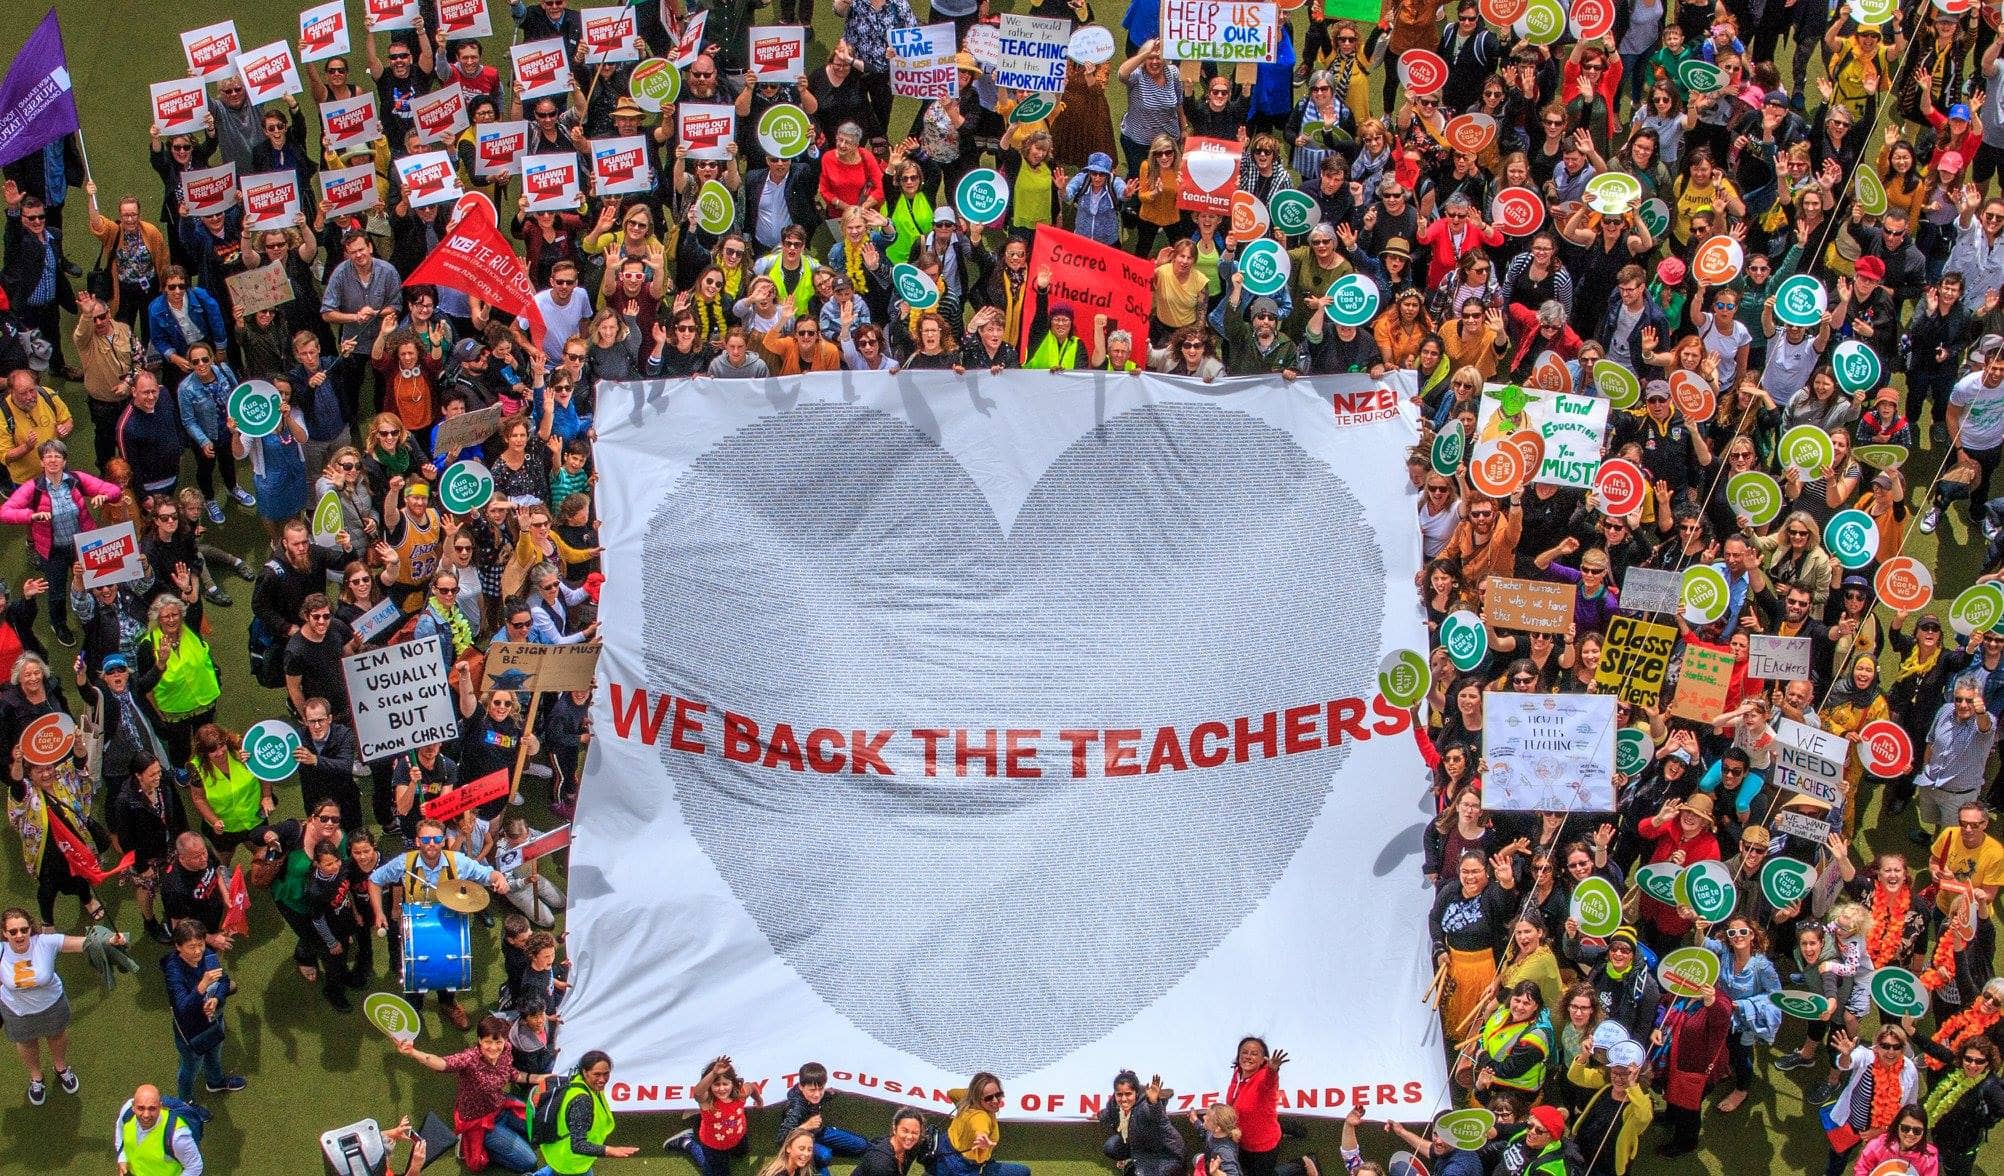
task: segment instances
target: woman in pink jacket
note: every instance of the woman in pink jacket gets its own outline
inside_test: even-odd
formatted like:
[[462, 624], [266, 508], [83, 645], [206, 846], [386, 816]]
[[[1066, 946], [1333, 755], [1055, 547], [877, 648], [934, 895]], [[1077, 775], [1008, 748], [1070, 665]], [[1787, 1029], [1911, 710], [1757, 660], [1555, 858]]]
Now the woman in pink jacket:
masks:
[[38, 448], [42, 474], [16, 488], [0, 509], [0, 523], [28, 526], [31, 546], [43, 578], [53, 587], [46, 594], [52, 630], [60, 643], [73, 646], [77, 640], [69, 624], [67, 594], [60, 586], [69, 584], [70, 570], [76, 559], [73, 536], [97, 528], [92, 512], [120, 494], [120, 488], [81, 470], [67, 468], [67, 448], [61, 440], [49, 440]]
[[1885, 1162], [1898, 1161], [1907, 1164], [1916, 1176], [1937, 1176], [1939, 1167], [1938, 1148], [1930, 1141], [1926, 1115], [1921, 1105], [1909, 1104], [1901, 1109], [1884, 1133], [1866, 1141], [1859, 1154], [1854, 1170], [1855, 1176], [1867, 1176]]

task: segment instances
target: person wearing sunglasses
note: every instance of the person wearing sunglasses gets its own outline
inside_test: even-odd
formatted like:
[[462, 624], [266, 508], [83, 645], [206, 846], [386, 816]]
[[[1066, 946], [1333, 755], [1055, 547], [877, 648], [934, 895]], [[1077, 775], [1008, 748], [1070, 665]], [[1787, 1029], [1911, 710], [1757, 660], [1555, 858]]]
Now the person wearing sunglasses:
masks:
[[1920, 1103], [1932, 1142], [1938, 1152], [1942, 1176], [1972, 1176], [1976, 1151], [1981, 1147], [1991, 1127], [2004, 1118], [2004, 1079], [1998, 1076], [2004, 1057], [1987, 1031], [1974, 1028], [1988, 1017], [1993, 1023], [2004, 1007], [2004, 977], [1988, 982], [1974, 1007], [1949, 1017], [1932, 1036], [1916, 1035], [1913, 1040], [1931, 1074], [1931, 1089]]
[[[445, 879], [461, 879], [488, 887], [497, 895], [505, 896], [509, 890], [505, 876], [460, 852], [445, 849], [446, 827], [442, 822], [425, 817], [416, 826], [416, 848], [377, 866], [366, 878], [375, 935], [386, 936], [388, 927], [382, 899], [386, 888], [400, 889], [403, 903], [436, 903], [437, 885]], [[463, 1031], [469, 1027], [470, 1019], [453, 992], [441, 990], [437, 992], [442, 1015], [452, 1026]], [[423, 1008], [424, 993], [412, 993], [409, 998], [414, 1007]]]
[[[1908, 1032], [1898, 1024], [1882, 1024], [1866, 1043], [1840, 1028], [1829, 1035], [1843, 1084], [1834, 1102], [1823, 1113], [1826, 1121], [1835, 1125], [1827, 1130], [1830, 1154], [1825, 1169], [1826, 1176], [1838, 1176], [1849, 1168], [1859, 1140], [1890, 1133], [1906, 1108], [1917, 1101], [1920, 1083], [1919, 1069], [1908, 1051]], [[1865, 1080], [1869, 1074], [1871, 1081], [1868, 1089]]]
[[954, 1106], [953, 1114], [943, 1138], [938, 1161], [938, 1176], [1030, 1176], [1030, 1168], [1025, 1165], [997, 1160], [994, 1156], [1001, 1138], [999, 1115], [1007, 1103], [1003, 1082], [991, 1072], [974, 1073], [965, 1087], [946, 1091]]

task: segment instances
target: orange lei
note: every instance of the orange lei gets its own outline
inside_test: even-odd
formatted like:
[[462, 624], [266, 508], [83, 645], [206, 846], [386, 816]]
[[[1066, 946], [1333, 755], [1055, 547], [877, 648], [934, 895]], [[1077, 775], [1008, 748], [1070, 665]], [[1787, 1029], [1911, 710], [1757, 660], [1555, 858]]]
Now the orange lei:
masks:
[[1881, 884], [1875, 884], [1872, 905], [1874, 924], [1867, 941], [1868, 954], [1875, 967], [1886, 967], [1894, 962], [1903, 937], [1904, 927], [1911, 900], [1911, 888], [1903, 886], [1897, 892], [1890, 892]]
[[[1983, 1035], [2004, 1016], [2004, 1012], [1984, 1012], [1979, 1008], [1973, 1008], [1954, 1015], [1944, 1022], [1933, 1036], [1934, 1041], [1950, 1051], [1957, 1051], [1968, 1041]], [[1938, 1071], [1944, 1069], [1945, 1063], [1929, 1055], [1924, 1059], [1929, 1069]]]
[[1874, 1082], [1869, 1127], [1890, 1127], [1903, 1104], [1902, 1077], [1904, 1058], [1891, 1063], [1874, 1062], [1873, 1067]]
[[1954, 955], [1958, 945], [1956, 936], [1951, 932], [1943, 932], [1934, 954], [1932, 966], [1926, 969], [1918, 979], [1922, 987], [1932, 993], [1953, 980], [1956, 974]]

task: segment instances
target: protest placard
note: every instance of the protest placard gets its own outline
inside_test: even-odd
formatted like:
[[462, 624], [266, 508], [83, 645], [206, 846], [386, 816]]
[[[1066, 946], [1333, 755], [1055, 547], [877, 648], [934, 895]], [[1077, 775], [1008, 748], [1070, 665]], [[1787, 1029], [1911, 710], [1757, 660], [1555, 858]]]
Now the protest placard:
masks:
[[424, 802], [420, 809], [424, 816], [434, 820], [449, 821], [468, 811], [508, 796], [512, 791], [512, 772], [503, 768], [446, 791]]
[[1067, 68], [1067, 53], [1072, 27], [1071, 20], [1011, 14], [1001, 15], [996, 83], [1005, 88], [1055, 94], [1063, 91]]
[[686, 69], [700, 53], [706, 29], [708, 12], [705, 10], [694, 14], [685, 24], [676, 42], [672, 60], [677, 69]]
[[243, 228], [250, 231], [281, 230], [292, 227], [301, 218], [302, 194], [296, 171], [289, 170], [244, 176], [239, 181], [244, 212]]
[[149, 87], [152, 112], [152, 129], [164, 139], [177, 135], [194, 134], [202, 130], [207, 97], [205, 84], [198, 79], [176, 79], [153, 84]]
[[396, 159], [394, 165], [405, 196], [412, 208], [455, 201], [464, 193], [457, 183], [457, 171], [451, 155], [443, 150], [410, 154]]
[[1812, 643], [1810, 637], [1786, 637], [1755, 634], [1750, 636], [1748, 677], [1775, 681], [1802, 681], [1809, 679], [1812, 654]]
[[282, 263], [258, 266], [226, 277], [226, 285], [230, 293], [234, 310], [246, 316], [290, 302], [295, 295]]
[[468, 126], [465, 92], [456, 81], [425, 94], [413, 95], [410, 100], [411, 120], [421, 144], [448, 143]]
[[775, 26], [754, 26], [750, 31], [749, 76], [760, 83], [786, 83], [800, 80], [804, 75], [807, 31], [804, 26], [779, 25]]
[[594, 139], [589, 141], [589, 153], [592, 163], [595, 194], [601, 196], [648, 191], [653, 186], [654, 172], [648, 158], [648, 139], [644, 136]]
[[483, 38], [492, 35], [491, 17], [487, 0], [438, 0], [437, 9], [438, 32], [455, 39]]
[[184, 214], [190, 218], [224, 213], [239, 203], [239, 194], [236, 167], [227, 163], [216, 167], [185, 169], [181, 175], [182, 199], [186, 205]]
[[1193, 136], [1186, 141], [1179, 181], [1177, 207], [1182, 210], [1210, 212], [1229, 217], [1232, 210], [1232, 198], [1237, 189], [1237, 179], [1241, 155], [1239, 145], [1234, 141]]
[[458, 721], [454, 691], [449, 681], [440, 637], [436, 635], [377, 650], [366, 651], [343, 658], [342, 665], [346, 687], [352, 703], [361, 759], [370, 763], [429, 744], [458, 739]]
[[[1076, 329], [1090, 339], [1097, 314], [1107, 316], [1107, 330], [1126, 329], [1136, 340], [1143, 339], [1148, 328], [1154, 262], [1053, 226], [1039, 224], [1033, 237], [1029, 273], [1041, 274], [1046, 266], [1052, 272], [1049, 302], [1067, 301], [1074, 305]], [[1025, 320], [1019, 344], [1028, 355], [1030, 322]]]
[[1829, 822], [1784, 808], [1776, 812], [1773, 828], [1773, 832], [1804, 838], [1815, 844], [1823, 844], [1833, 828]]
[[1674, 613], [1678, 610], [1682, 584], [1681, 573], [1674, 571], [1630, 567], [1623, 578], [1618, 600], [1624, 611], [1639, 613]]
[[351, 98], [332, 100], [318, 107], [324, 144], [337, 154], [346, 154], [359, 149], [366, 150], [369, 144], [382, 135], [376, 95], [366, 91]]
[[303, 86], [288, 43], [281, 40], [238, 54], [235, 63], [251, 103], [257, 105], [301, 93]]
[[525, 101], [536, 97], [567, 92], [572, 84], [564, 41], [557, 36], [514, 45], [510, 49], [511, 67], [518, 96]]
[[1623, 700], [1635, 705], [1654, 706], [1657, 702], [1669, 670], [1669, 657], [1677, 638], [1677, 630], [1672, 626], [1642, 621], [1632, 617], [1618, 615], [1610, 619], [1595, 682], [1602, 689], [1614, 691]]
[[322, 171], [318, 175], [323, 209], [330, 216], [359, 214], [377, 207], [381, 203], [374, 164], [362, 163], [352, 167]]
[[527, 149], [529, 137], [529, 123], [524, 120], [479, 124], [475, 130], [474, 174], [478, 178], [490, 178], [509, 174], [517, 170], [517, 160]]
[[133, 524], [128, 521], [77, 533], [73, 538], [84, 589], [88, 590], [138, 579], [145, 574]]
[[1489, 811], [1606, 812], [1615, 809], [1613, 774], [1615, 698], [1606, 695], [1536, 694], [1494, 691], [1484, 694], [1485, 770], [1483, 777], [1483, 804]]
[[494, 860], [494, 868], [504, 873], [511, 873], [521, 866], [568, 847], [571, 842], [571, 825], [567, 823], [557, 828], [531, 838], [519, 845], [498, 851]]
[[1492, 627], [1517, 629], [1532, 632], [1563, 633], [1572, 624], [1577, 589], [1575, 584], [1492, 576], [1486, 582], [1483, 611], [1485, 622]]
[[1249, 62], [1274, 62], [1277, 52], [1279, 20], [1277, 3], [1237, 3], [1230, 0], [1162, 0], [1160, 16], [1160, 45], [1163, 58], [1174, 60]]
[[512, 690], [544, 693], [590, 689], [601, 649], [601, 644], [545, 645], [527, 642], [494, 641], [488, 648], [485, 669], [487, 691]]
[[304, 10], [299, 14], [298, 61], [302, 63], [315, 62], [350, 52], [350, 35], [344, 0], [331, 0]]
[[529, 212], [572, 210], [582, 203], [582, 175], [575, 152], [525, 154], [519, 157], [523, 180], [522, 207]]
[[[437, 452], [449, 459], [464, 449], [482, 443], [497, 430], [502, 416], [502, 406], [498, 405], [443, 418], [436, 428], [434, 442]], [[575, 159], [573, 155], [573, 172], [575, 172]], [[528, 159], [539, 158], [531, 155]]]
[[950, 21], [935, 24], [893, 29], [890, 36], [892, 86], [894, 95], [922, 99], [933, 99], [958, 97], [958, 71], [953, 59], [955, 51], [955, 27]]
[[1780, 716], [1773, 723], [1774, 736], [1771, 779], [1781, 788], [1807, 795], [1834, 805], [1843, 801], [1843, 767], [1850, 745], [1846, 739]]
[[418, 0], [363, 0], [365, 29], [371, 33], [414, 29], [418, 14]]
[[582, 31], [581, 43], [587, 63], [639, 61], [642, 55], [642, 42], [637, 32], [634, 8], [626, 6], [584, 8], [579, 12]]
[[355, 619], [351, 626], [353, 634], [364, 642], [372, 640], [391, 629], [404, 618], [395, 598], [388, 598]]
[[735, 136], [736, 112], [734, 107], [727, 105], [684, 102], [677, 106], [677, 137], [689, 159], [726, 159]]
[[1670, 711], [1672, 715], [1707, 723], [1725, 711], [1731, 687], [1734, 660], [1730, 653], [1687, 643], [1680, 662], [1678, 681]]
[[241, 44], [233, 21], [227, 20], [180, 33], [180, 38], [190, 75], [207, 82], [235, 72], [234, 58], [241, 50]]

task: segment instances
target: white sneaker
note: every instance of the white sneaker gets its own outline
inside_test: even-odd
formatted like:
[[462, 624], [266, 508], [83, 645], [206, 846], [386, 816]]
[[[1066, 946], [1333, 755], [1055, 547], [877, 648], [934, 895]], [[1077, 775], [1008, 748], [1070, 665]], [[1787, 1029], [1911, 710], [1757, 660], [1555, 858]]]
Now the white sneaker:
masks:
[[223, 509], [218, 501], [210, 500], [207, 505], [207, 516], [210, 523], [221, 526], [226, 521]]
[[1939, 508], [1932, 508], [1924, 515], [1919, 524], [1919, 529], [1922, 534], [1934, 534], [1940, 522], [1941, 516]]
[[232, 498], [240, 505], [247, 508], [255, 507], [257, 501], [253, 494], [240, 486], [230, 491]]

